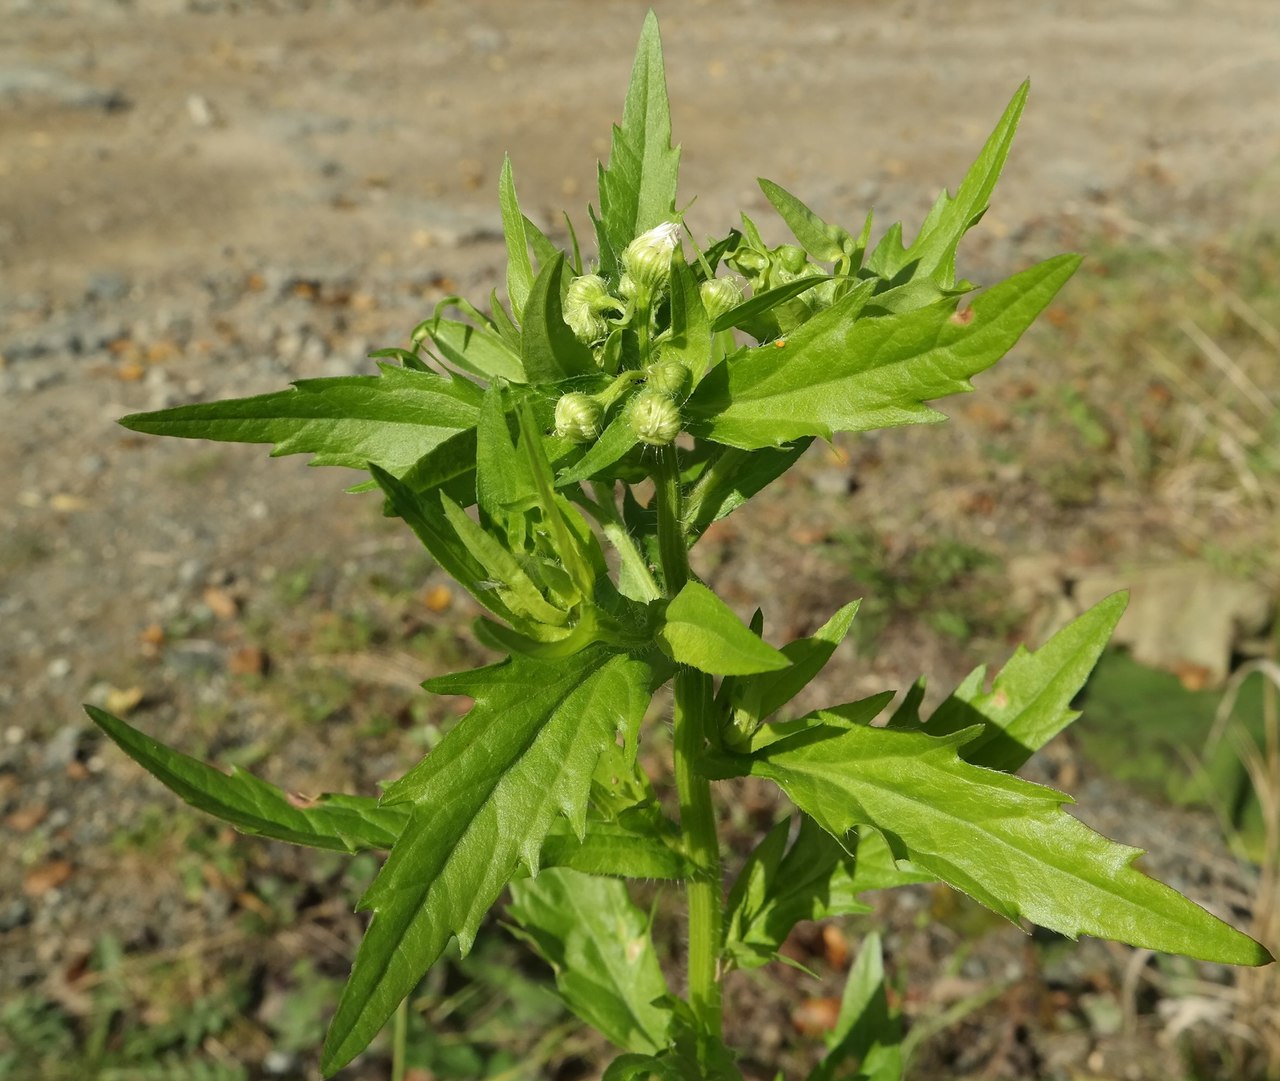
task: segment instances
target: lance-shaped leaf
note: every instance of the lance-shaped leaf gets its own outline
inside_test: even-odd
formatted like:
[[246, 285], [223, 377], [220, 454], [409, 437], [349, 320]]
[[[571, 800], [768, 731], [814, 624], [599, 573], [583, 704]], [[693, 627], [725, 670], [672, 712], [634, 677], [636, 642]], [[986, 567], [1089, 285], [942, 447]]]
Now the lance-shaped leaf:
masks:
[[[831, 279], [831, 275], [815, 274], [797, 279], [755, 294], [718, 317], [712, 325], [712, 331], [719, 331], [746, 326], [758, 317], [786, 302]], [[865, 292], [870, 292], [869, 286]]]
[[902, 1026], [900, 1017], [890, 1011], [886, 987], [880, 935], [873, 932], [864, 938], [857, 957], [848, 975], [836, 1026], [827, 1039], [828, 1053], [809, 1075], [808, 1081], [832, 1081], [843, 1074], [836, 1071], [845, 1061], [856, 1063], [857, 1077], [863, 1081], [901, 1081], [903, 1070]]
[[292, 389], [248, 398], [192, 404], [121, 418], [122, 426], [143, 433], [225, 441], [275, 444], [273, 456], [313, 452], [313, 465], [345, 466], [362, 470], [369, 461], [398, 476], [430, 450], [457, 433], [475, 425], [481, 394], [478, 386], [465, 380], [384, 364], [381, 376], [360, 376], [299, 380]]
[[643, 816], [625, 814], [615, 819], [605, 820], [589, 817], [585, 837], [577, 838], [564, 820], [557, 820], [543, 844], [542, 865], [569, 868], [583, 874], [673, 881], [686, 878], [690, 871], [687, 860], [677, 849], [663, 839]]
[[689, 430], [698, 436], [746, 449], [771, 446], [806, 436], [829, 437], [835, 431], [859, 431], [946, 419], [924, 402], [972, 389], [968, 379], [1005, 355], [1080, 263], [1077, 256], [1061, 256], [1031, 268], [980, 294], [968, 309], [958, 313], [950, 300], [909, 312], [850, 321], [847, 305], [860, 306], [865, 296], [857, 290], [812, 318], [789, 337], [781, 349], [772, 345], [746, 350], [713, 369], [685, 405]]
[[824, 221], [799, 199], [772, 181], [761, 178], [757, 181], [765, 195], [789, 227], [799, 243], [809, 255], [819, 262], [835, 262], [853, 251], [855, 246], [853, 237], [842, 227], [831, 225]]
[[528, 381], [540, 384], [555, 383], [576, 375], [595, 374], [597, 370], [590, 349], [578, 341], [564, 319], [562, 304], [562, 285], [566, 264], [563, 254], [557, 254], [556, 258], [542, 266], [529, 294], [524, 308], [521, 343], [523, 365]]
[[706, 310], [701, 298], [698, 281], [694, 272], [684, 260], [682, 253], [677, 248], [672, 261], [670, 288], [670, 333], [663, 347], [662, 354], [665, 359], [681, 360], [691, 372], [695, 382], [700, 379], [711, 361], [712, 349], [712, 333]]
[[[126, 753], [188, 804], [231, 824], [244, 833], [300, 845], [347, 852], [390, 849], [408, 821], [411, 809], [408, 804], [380, 805], [376, 798], [337, 794], [309, 798], [292, 795], [234, 766], [229, 774], [157, 742], [113, 715], [91, 706], [85, 707], [91, 718]], [[588, 874], [679, 880], [689, 873], [684, 857], [658, 834], [648, 821], [631, 814], [608, 820], [589, 818], [585, 836], [577, 836], [567, 820], [555, 819], [542, 847], [543, 866], [567, 867]]]
[[902, 271], [909, 268], [913, 277], [930, 277], [946, 288], [955, 284], [956, 251], [961, 238], [983, 215], [1008, 155], [1029, 90], [1029, 83], [1023, 82], [953, 198], [946, 191], [941, 194], [910, 247], [903, 248], [898, 233], [880, 244], [867, 266], [882, 278], [893, 279]]
[[524, 936], [554, 970], [557, 989], [571, 1011], [623, 1050], [652, 1054], [665, 1047], [670, 1012], [654, 1004], [669, 993], [650, 934], [648, 917], [633, 903], [623, 882], [564, 870], [546, 870], [535, 879], [513, 882], [507, 914], [516, 920]]
[[314, 799], [296, 798], [234, 766], [230, 775], [189, 756], [173, 750], [148, 737], [119, 718], [92, 706], [84, 707], [95, 724], [126, 753], [188, 804], [226, 821], [242, 832], [295, 844], [346, 852], [390, 848], [408, 820], [408, 808], [380, 806], [373, 798], [326, 794]]
[[386, 790], [384, 804], [412, 804], [410, 820], [375, 882], [360, 902], [374, 913], [326, 1040], [324, 1070], [331, 1074], [363, 1050], [455, 934], [464, 952], [469, 949], [480, 922], [520, 864], [536, 872], [543, 842], [556, 819], [563, 815], [580, 835], [584, 833], [587, 797], [596, 760], [619, 728], [626, 728], [648, 702], [651, 671], [644, 661], [592, 648], [555, 665], [518, 657], [495, 666], [430, 681], [424, 686], [438, 693], [471, 695], [476, 704], [419, 765]]
[[[513, 382], [525, 382], [524, 370], [519, 352], [471, 305], [459, 298], [451, 298], [438, 304], [435, 314], [416, 328], [413, 335], [415, 341], [430, 340], [443, 359], [458, 368], [486, 379], [501, 378]], [[442, 312], [452, 306], [459, 307], [476, 321], [471, 323], [445, 317]]]
[[700, 536], [712, 523], [725, 517], [744, 504], [754, 495], [783, 474], [801, 457], [813, 440], [806, 438], [780, 448], [765, 448], [751, 452], [713, 444], [713, 455], [706, 468], [685, 497], [683, 514], [686, 531], [693, 538]]
[[855, 826], [871, 826], [885, 835], [896, 857], [907, 859], [1011, 920], [1026, 919], [1073, 938], [1082, 934], [1119, 940], [1136, 946], [1230, 964], [1258, 965], [1271, 959], [1264, 947], [1132, 866], [1140, 850], [1108, 841], [1062, 810], [1065, 794], [965, 762], [956, 752], [978, 729], [939, 738], [912, 731], [824, 724], [770, 746], [741, 764], [745, 772], [774, 779], [798, 807], [839, 839]]
[[581, 458], [556, 476], [556, 487], [562, 487], [581, 482], [602, 473], [627, 455], [639, 441], [624, 409], [613, 419]]
[[[475, 428], [471, 428], [450, 437], [417, 460], [399, 479], [412, 492], [421, 493], [437, 489], [465, 508], [476, 502], [476, 463], [478, 447]], [[370, 481], [371, 486], [377, 487], [376, 481]]]
[[1127, 604], [1127, 594], [1117, 593], [1103, 600], [1055, 634], [1047, 643], [1033, 653], [1020, 646], [998, 675], [989, 693], [984, 688], [985, 669], [979, 669], [936, 709], [923, 728], [930, 735], [945, 736], [979, 724], [985, 725], [980, 735], [963, 745], [959, 754], [969, 762], [998, 770], [1014, 772], [1037, 750], [1080, 716], [1070, 705], [1091, 674]]
[[508, 293], [516, 320], [520, 319], [533, 285], [534, 277], [528, 247], [528, 238], [526, 232], [526, 220], [520, 209], [516, 193], [510, 156], [504, 156], [500, 180], [500, 203], [508, 261], [507, 272]]
[[847, 634], [861, 602], [854, 601], [842, 608], [812, 636], [794, 641], [782, 647], [781, 651], [790, 663], [790, 667], [774, 672], [768, 672], [741, 678], [734, 683], [730, 700], [734, 710], [733, 723], [739, 731], [749, 736], [760, 722], [786, 704], [817, 676]]
[[878, 886], [858, 883], [858, 860], [808, 817], [801, 816], [799, 831], [793, 844], [787, 845], [792, 819], [782, 819], [753, 850], [730, 891], [724, 928], [726, 956], [740, 968], [755, 968], [771, 962], [797, 922], [870, 911], [870, 906], [859, 900], [859, 893]]
[[664, 619], [657, 632], [658, 642], [673, 660], [714, 675], [741, 675], [786, 668], [790, 663], [784, 654], [766, 643], [749, 629], [725, 603], [701, 583], [690, 580], [667, 606]]
[[609, 164], [599, 170], [600, 228], [605, 242], [601, 252], [603, 273], [612, 274], [618, 257], [635, 236], [674, 218], [680, 149], [671, 147], [671, 125], [661, 42], [656, 18], [651, 10], [645, 20], [634, 63], [621, 126], [614, 125]]

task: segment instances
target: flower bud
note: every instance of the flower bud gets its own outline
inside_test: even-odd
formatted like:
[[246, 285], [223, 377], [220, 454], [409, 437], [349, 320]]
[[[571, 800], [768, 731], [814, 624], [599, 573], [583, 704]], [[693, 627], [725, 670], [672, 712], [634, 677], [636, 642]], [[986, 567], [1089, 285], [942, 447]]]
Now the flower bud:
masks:
[[620, 296], [628, 301], [635, 298], [637, 291], [637, 284], [630, 274], [624, 272], [620, 278], [618, 284], [618, 292]]
[[637, 284], [655, 291], [664, 288], [670, 275], [672, 257], [679, 239], [680, 225], [675, 222], [665, 222], [636, 237], [623, 252], [622, 259], [625, 270]]
[[590, 274], [574, 278], [569, 285], [563, 307], [564, 319], [581, 343], [590, 344], [604, 338], [608, 332], [608, 325], [602, 313], [615, 307], [617, 303], [609, 294], [606, 282], [598, 275]]
[[671, 359], [650, 364], [645, 373], [647, 387], [672, 399], [682, 400], [687, 394], [691, 381], [691, 373], [688, 367], [678, 360]]
[[774, 254], [781, 268], [791, 275], [799, 275], [804, 269], [807, 263], [807, 256], [803, 249], [794, 245], [784, 245], [774, 250]]
[[601, 434], [604, 412], [603, 407], [589, 395], [579, 392], [571, 392], [564, 395], [558, 400], [555, 410], [555, 431], [558, 436], [577, 443], [594, 442]]
[[699, 292], [705, 310], [710, 321], [713, 322], [721, 316], [743, 302], [743, 290], [735, 278], [711, 278], [700, 283]]
[[641, 442], [654, 446], [665, 446], [673, 441], [681, 429], [681, 418], [679, 409], [671, 399], [658, 391], [646, 389], [639, 392], [632, 400], [629, 416], [629, 422], [633, 432]]

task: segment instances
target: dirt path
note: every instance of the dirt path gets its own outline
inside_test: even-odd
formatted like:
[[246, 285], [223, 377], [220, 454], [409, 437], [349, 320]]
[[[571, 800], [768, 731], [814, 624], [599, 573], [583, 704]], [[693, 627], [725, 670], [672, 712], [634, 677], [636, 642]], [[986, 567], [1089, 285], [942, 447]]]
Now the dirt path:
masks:
[[[408, 559], [408, 542], [376, 529], [376, 507], [340, 494], [344, 478], [265, 460], [262, 450], [133, 439], [113, 424], [124, 412], [276, 389], [295, 378], [368, 370], [367, 350], [400, 342], [431, 303], [456, 290], [481, 298], [497, 282], [502, 253], [494, 190], [503, 152], [511, 152], [525, 208], [554, 229], [565, 206], [580, 225], [622, 96], [643, 5], [611, 0], [532, 0], [526, 3], [172, 0], [0, 0], [0, 625], [0, 801], [6, 814], [38, 804], [68, 810], [21, 837], [23, 872], [61, 860], [83, 871], [0, 912], [1, 929], [71, 943], [86, 911], [127, 912], [99, 898], [112, 880], [111, 861], [89, 851], [112, 833], [102, 800], [137, 782], [131, 767], [96, 755], [77, 703], [139, 682], [172, 719], [198, 704], [206, 721], [226, 684], [207, 683], [237, 644], [208, 629], [228, 597], [234, 606], [303, 564], [346, 574], [369, 559]], [[659, 1], [677, 138], [686, 149], [682, 182], [695, 232], [723, 232], [739, 207], [773, 225], [753, 178], [773, 177], [834, 219], [857, 224], [873, 204], [881, 222], [918, 220], [943, 184], [954, 185], [1021, 79], [1031, 76], [1034, 93], [995, 205], [969, 250], [971, 262], [998, 272], [1125, 224], [1178, 240], [1255, 226], [1273, 214], [1280, 175], [1280, 12], [1273, 0], [843, 2], [808, 0], [737, 3]], [[158, 660], [140, 638], [151, 627], [198, 626], [215, 653], [174, 650]], [[788, 595], [787, 568], [747, 550], [749, 588]], [[342, 756], [310, 751], [299, 768], [337, 785]], [[928, 669], [930, 647], [904, 644], [903, 667]]]

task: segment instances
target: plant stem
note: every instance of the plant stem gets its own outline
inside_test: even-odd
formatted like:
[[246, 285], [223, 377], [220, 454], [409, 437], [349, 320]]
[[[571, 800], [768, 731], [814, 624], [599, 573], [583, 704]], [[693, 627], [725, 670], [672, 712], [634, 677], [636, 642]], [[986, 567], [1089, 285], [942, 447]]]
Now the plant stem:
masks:
[[408, 1016], [408, 996], [399, 1003], [394, 1017], [392, 1041], [392, 1058], [391, 1081], [404, 1081], [406, 1065]]
[[[692, 1011], [706, 1030], [718, 1037], [722, 1031], [718, 963], [720, 950], [722, 906], [720, 853], [709, 781], [697, 768], [704, 747], [712, 711], [711, 679], [705, 674], [684, 666], [674, 677], [674, 766], [680, 809], [680, 822], [688, 855], [694, 869], [687, 884], [689, 915], [688, 988]], [[655, 477], [660, 557], [668, 596], [676, 594], [690, 579], [687, 547], [680, 519], [680, 500], [678, 450], [674, 445], [661, 448]]]

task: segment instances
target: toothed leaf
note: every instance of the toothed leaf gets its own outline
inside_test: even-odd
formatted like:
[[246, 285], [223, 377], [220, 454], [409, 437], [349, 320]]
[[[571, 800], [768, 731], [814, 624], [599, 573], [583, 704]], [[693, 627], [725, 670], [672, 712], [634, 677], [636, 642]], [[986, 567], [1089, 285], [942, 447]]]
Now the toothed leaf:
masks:
[[650, 934], [648, 918], [632, 901], [622, 881], [551, 869], [534, 879], [513, 883], [507, 914], [516, 921], [525, 937], [555, 972], [556, 986], [563, 1000], [576, 1015], [624, 1051], [654, 1053], [665, 1047], [670, 1012], [654, 1004], [669, 993]]
[[475, 425], [481, 396], [480, 389], [468, 381], [384, 364], [380, 376], [358, 376], [300, 380], [289, 390], [247, 398], [192, 404], [121, 418], [122, 426], [142, 433], [224, 441], [275, 444], [273, 456], [301, 453], [314, 453], [313, 465], [363, 468], [371, 461], [395, 476], [404, 472], [429, 451], [452, 436]]
[[956, 752], [978, 729], [939, 738], [916, 732], [856, 725], [841, 728], [837, 719], [772, 745], [740, 764], [743, 771], [775, 780], [797, 806], [839, 839], [855, 826], [869, 826], [883, 832], [897, 858], [908, 860], [1011, 920], [1027, 919], [1073, 938], [1081, 934], [1120, 940], [1132, 945], [1230, 964], [1259, 965], [1270, 959], [1265, 948], [1131, 865], [1141, 851], [1105, 839], [1062, 810], [1065, 794], [965, 762]]
[[544, 839], [561, 815], [582, 836], [592, 771], [603, 748], [646, 707], [652, 671], [643, 661], [593, 648], [553, 664], [517, 657], [498, 665], [427, 682], [429, 691], [473, 696], [476, 704], [419, 765], [386, 790], [384, 805], [411, 807], [410, 819], [379, 875], [360, 902], [374, 913], [329, 1032], [324, 1055], [324, 1071], [334, 1072], [363, 1050], [455, 934], [466, 952], [481, 921], [521, 864], [536, 872]]
[[346, 852], [390, 848], [408, 820], [408, 808], [379, 806], [373, 798], [328, 793], [313, 799], [294, 797], [234, 766], [229, 774], [161, 744], [106, 711], [86, 705], [88, 715], [122, 750], [191, 806], [224, 820], [242, 832], [295, 844]]
[[1079, 257], [1061, 256], [1024, 271], [979, 295], [965, 312], [957, 313], [949, 300], [922, 309], [875, 318], [849, 319], [848, 305], [860, 306], [866, 295], [855, 291], [808, 321], [779, 348], [772, 344], [742, 351], [711, 370], [685, 405], [689, 430], [697, 436], [749, 450], [781, 444], [807, 435], [828, 438], [835, 431], [860, 431], [944, 420], [924, 402], [972, 389], [968, 378], [990, 366], [1008, 351], [1076, 268]]

